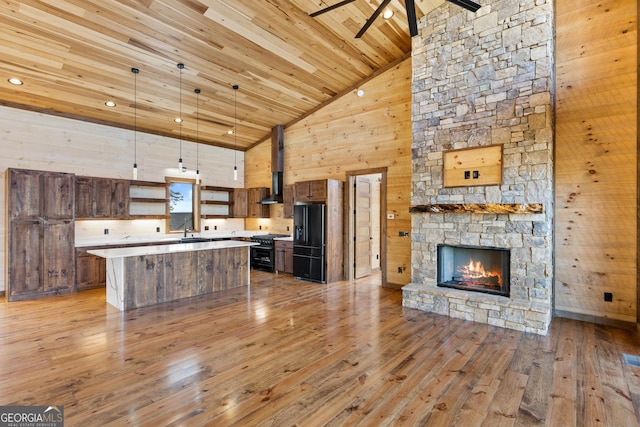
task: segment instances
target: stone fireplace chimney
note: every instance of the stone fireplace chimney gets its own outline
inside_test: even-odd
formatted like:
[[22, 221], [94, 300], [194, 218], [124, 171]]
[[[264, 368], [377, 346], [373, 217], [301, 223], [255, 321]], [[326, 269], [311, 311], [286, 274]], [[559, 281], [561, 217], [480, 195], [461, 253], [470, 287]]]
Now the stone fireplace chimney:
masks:
[[[469, 13], [446, 3], [423, 18], [420, 24], [421, 34], [413, 42], [413, 166], [412, 205], [424, 208], [412, 210], [412, 283], [403, 288], [403, 306], [522, 331], [546, 334], [551, 320], [552, 303], [553, 135], [552, 123], [553, 7], [551, 2], [510, 2], [487, 0], [477, 13]], [[502, 248], [510, 251], [510, 296], [484, 294], [436, 286], [437, 262], [437, 246], [442, 244]], [[502, 176], [500, 184], [445, 187], [443, 177], [443, 154], [453, 150], [502, 145]], [[525, 209], [532, 204], [539, 206], [536, 210]]]

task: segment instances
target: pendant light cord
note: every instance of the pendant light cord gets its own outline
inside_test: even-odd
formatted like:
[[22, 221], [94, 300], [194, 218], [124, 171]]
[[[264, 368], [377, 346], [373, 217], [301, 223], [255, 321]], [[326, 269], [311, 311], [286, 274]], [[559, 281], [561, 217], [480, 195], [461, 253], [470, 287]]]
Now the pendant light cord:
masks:
[[178, 65], [179, 71], [180, 69], [179, 76], [179, 117], [180, 121], [179, 126], [179, 130], [180, 142], [179, 147], [180, 155], [180, 159], [182, 159], [182, 125], [183, 121], [182, 114], [182, 71], [184, 67], [184, 64], [180, 63]]
[[237, 92], [239, 88], [238, 84], [233, 86], [234, 92], [234, 167], [237, 168]]
[[137, 180], [137, 76], [139, 72], [139, 69], [134, 67], [135, 68], [131, 68], [131, 71], [134, 75], [134, 135], [134, 153], [133, 174], [133, 178]]
[[134, 165], [137, 165], [137, 75], [140, 71], [136, 68], [131, 68], [134, 75]]
[[199, 95], [201, 91], [200, 89], [195, 89], [194, 91], [196, 94], [196, 166], [197, 174], [199, 171]]

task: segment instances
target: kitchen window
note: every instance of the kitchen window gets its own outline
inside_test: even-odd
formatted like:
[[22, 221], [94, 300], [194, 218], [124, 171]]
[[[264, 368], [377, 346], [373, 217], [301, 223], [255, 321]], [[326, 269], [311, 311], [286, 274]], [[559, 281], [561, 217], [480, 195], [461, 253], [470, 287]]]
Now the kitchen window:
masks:
[[199, 212], [200, 200], [199, 187], [193, 179], [179, 178], [166, 178], [167, 186], [167, 210], [168, 214], [167, 225], [167, 232], [185, 232], [185, 230], [197, 232], [200, 230], [200, 217]]

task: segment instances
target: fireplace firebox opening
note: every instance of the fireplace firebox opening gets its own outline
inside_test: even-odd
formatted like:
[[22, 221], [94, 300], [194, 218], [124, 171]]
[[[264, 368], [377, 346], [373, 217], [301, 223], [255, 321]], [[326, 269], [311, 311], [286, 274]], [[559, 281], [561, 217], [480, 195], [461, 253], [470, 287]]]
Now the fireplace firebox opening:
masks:
[[480, 292], [504, 296], [509, 296], [510, 270], [510, 250], [502, 248], [466, 246], [456, 246], [440, 244], [437, 247], [437, 286]]

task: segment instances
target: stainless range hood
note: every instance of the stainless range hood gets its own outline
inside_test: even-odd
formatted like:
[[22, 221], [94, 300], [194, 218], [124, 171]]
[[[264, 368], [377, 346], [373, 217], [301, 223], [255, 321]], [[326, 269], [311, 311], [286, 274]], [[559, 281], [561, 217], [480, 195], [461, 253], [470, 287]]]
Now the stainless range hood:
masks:
[[271, 148], [272, 185], [271, 191], [271, 195], [260, 202], [262, 204], [272, 204], [283, 203], [283, 178], [284, 142], [284, 125], [277, 125], [272, 129]]

